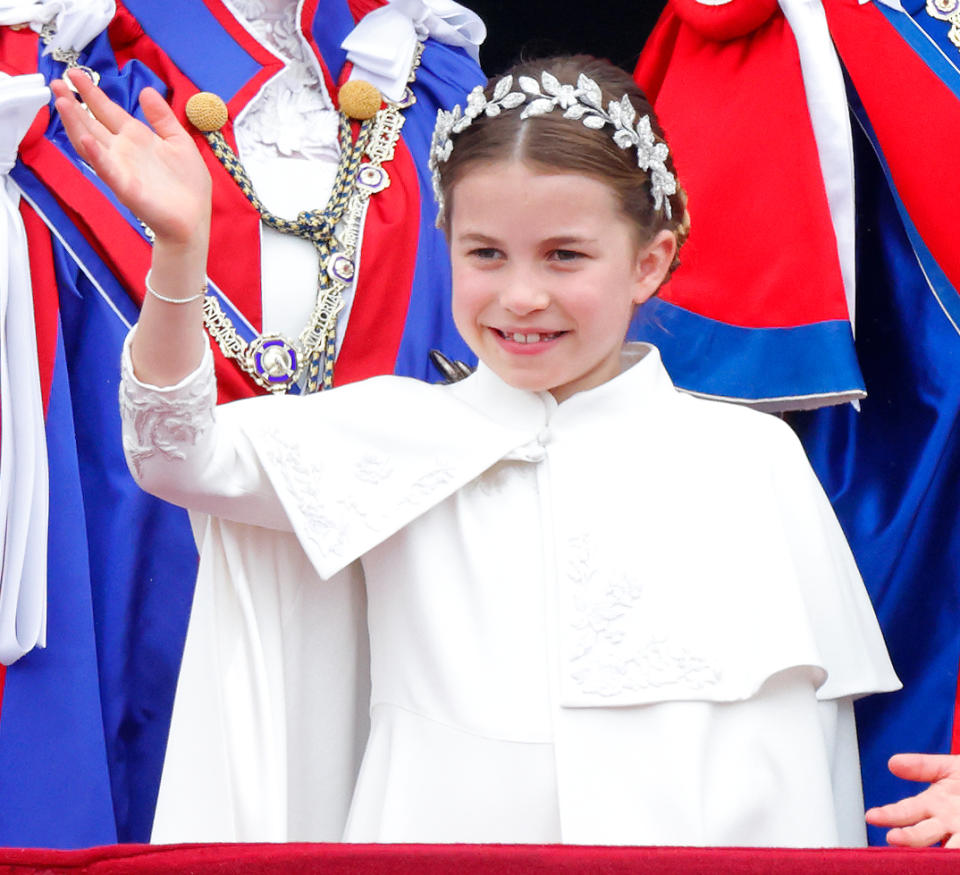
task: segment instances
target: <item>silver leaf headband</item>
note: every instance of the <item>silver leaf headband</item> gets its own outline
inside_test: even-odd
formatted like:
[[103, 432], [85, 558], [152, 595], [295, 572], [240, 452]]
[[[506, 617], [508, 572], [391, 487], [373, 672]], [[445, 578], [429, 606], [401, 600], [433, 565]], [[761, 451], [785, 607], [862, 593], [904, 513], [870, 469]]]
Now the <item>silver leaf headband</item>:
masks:
[[513, 75], [506, 75], [496, 83], [490, 101], [484, 95], [484, 86], [477, 86], [468, 95], [465, 109], [457, 104], [450, 112], [439, 110], [433, 136], [428, 164], [432, 174], [434, 195], [438, 206], [437, 227], [443, 224], [444, 200], [440, 185], [439, 165], [449, 159], [453, 149], [452, 135], [459, 134], [484, 112], [489, 118], [522, 106], [521, 119], [543, 115], [561, 109], [565, 118], [579, 120], [590, 129], [599, 130], [608, 124], [614, 128], [613, 140], [621, 149], [636, 148], [638, 167], [649, 173], [655, 209], [662, 209], [667, 219], [673, 218], [669, 197], [677, 192], [676, 177], [665, 167], [669, 149], [665, 142], [657, 140], [647, 114], [639, 118], [627, 95], [603, 108], [601, 90], [595, 81], [583, 74], [579, 74], [576, 86], [562, 83], [551, 73], [543, 71], [539, 82], [531, 76], [518, 76], [517, 81], [520, 91], [513, 91]]

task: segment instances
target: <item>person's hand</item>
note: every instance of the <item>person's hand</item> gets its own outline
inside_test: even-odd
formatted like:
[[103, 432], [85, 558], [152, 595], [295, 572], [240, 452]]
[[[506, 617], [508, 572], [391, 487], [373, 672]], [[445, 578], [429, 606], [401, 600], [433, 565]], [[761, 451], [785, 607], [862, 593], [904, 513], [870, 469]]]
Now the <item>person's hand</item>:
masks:
[[918, 794], [884, 806], [869, 809], [866, 813], [866, 822], [879, 827], [892, 827], [885, 836], [890, 845], [922, 847], [942, 842], [949, 848], [960, 847], [960, 755], [899, 754], [892, 757], [888, 763], [891, 773], [907, 780], [929, 782], [930, 786]]
[[138, 99], [149, 128], [111, 101], [82, 71], [67, 71], [68, 75], [90, 112], [85, 111], [65, 81], [54, 81], [51, 86], [56, 97], [55, 106], [61, 117], [67, 134], [80, 156], [114, 192], [119, 200], [154, 231], [158, 240], [178, 247], [194, 243], [202, 236], [204, 251], [210, 212], [210, 176], [191, 137], [182, 127], [160, 94], [152, 88], [145, 88]]
[[[150, 274], [154, 294], [145, 296], [131, 350], [135, 374], [142, 380], [156, 386], [174, 385], [192, 372], [200, 361], [205, 340], [201, 330], [202, 308], [198, 294], [204, 287], [211, 212], [211, 180], [205, 164], [193, 141], [157, 91], [148, 87], [140, 94], [140, 106], [149, 126], [138, 121], [107, 97], [81, 70], [66, 72], [89, 111], [85, 111], [64, 81], [53, 82], [55, 105], [69, 137], [79, 155], [115, 193], [118, 199], [155, 233]], [[168, 303], [172, 300], [191, 299], [185, 306]]]

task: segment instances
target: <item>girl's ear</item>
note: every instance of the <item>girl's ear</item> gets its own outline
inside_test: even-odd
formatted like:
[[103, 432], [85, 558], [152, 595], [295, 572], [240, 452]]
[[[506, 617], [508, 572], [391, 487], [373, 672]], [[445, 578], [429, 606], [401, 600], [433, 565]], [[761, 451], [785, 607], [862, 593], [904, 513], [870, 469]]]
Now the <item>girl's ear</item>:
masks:
[[677, 250], [677, 242], [675, 234], [668, 230], [662, 230], [640, 249], [637, 256], [634, 303], [638, 305], [643, 303], [657, 291], [667, 277]]

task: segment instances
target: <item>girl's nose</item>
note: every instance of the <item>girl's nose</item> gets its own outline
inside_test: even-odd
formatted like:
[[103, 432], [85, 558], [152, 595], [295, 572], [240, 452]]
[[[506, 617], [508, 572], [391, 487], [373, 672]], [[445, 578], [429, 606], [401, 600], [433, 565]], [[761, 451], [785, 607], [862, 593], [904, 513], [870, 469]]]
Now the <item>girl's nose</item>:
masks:
[[500, 299], [501, 307], [517, 315], [524, 315], [544, 309], [549, 305], [550, 297], [546, 289], [525, 271], [515, 271], [509, 277], [505, 277], [501, 288]]

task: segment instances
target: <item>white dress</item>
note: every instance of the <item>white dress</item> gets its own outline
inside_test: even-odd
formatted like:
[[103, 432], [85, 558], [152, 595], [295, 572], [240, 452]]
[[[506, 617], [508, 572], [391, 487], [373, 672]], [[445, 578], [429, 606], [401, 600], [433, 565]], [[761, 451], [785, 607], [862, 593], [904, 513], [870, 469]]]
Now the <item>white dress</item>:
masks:
[[[208, 362], [177, 387], [158, 391], [135, 382], [127, 361], [121, 394], [128, 461], [144, 488], [215, 518], [198, 525], [203, 561], [162, 791], [180, 798], [182, 815], [162, 839], [330, 839], [339, 827], [348, 841], [545, 842], [620, 844], [826, 846], [864, 842], [852, 698], [898, 687], [867, 597], [837, 522], [790, 429], [772, 416], [680, 395], [672, 386], [653, 347], [626, 349], [622, 375], [558, 405], [550, 394], [515, 390], [484, 368], [460, 384], [443, 387], [387, 376], [307, 398], [260, 398], [216, 408]], [[367, 694], [349, 673], [338, 689], [318, 661], [342, 648], [335, 629], [321, 629], [323, 587], [356, 587], [362, 578], [367, 599], [370, 653], [369, 731], [364, 721]]]

